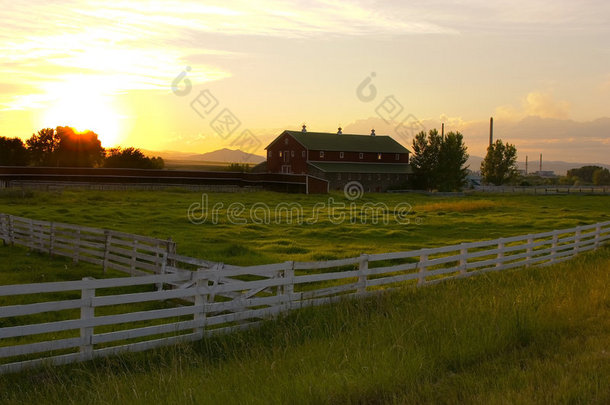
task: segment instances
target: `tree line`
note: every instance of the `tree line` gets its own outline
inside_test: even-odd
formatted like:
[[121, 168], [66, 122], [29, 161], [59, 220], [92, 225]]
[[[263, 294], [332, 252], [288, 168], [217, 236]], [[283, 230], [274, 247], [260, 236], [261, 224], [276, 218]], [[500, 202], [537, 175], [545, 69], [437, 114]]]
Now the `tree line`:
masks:
[[45, 128], [40, 130], [24, 142], [19, 138], [0, 137], [0, 166], [35, 166], [58, 167], [91, 167], [161, 169], [165, 167], [162, 157], [147, 157], [139, 149], [131, 147], [127, 148], [103, 148], [97, 134], [93, 131], [77, 132], [72, 128], [67, 126], [59, 126], [55, 128]]
[[[410, 186], [420, 189], [444, 191], [459, 191], [467, 184], [467, 178], [470, 171], [466, 163], [469, 157], [463, 136], [460, 132], [450, 132], [445, 135], [439, 134], [437, 129], [432, 129], [427, 133], [422, 131], [416, 135], [412, 143], [413, 153], [411, 163], [415, 176]], [[517, 153], [515, 146], [510, 144], [504, 144], [502, 140], [498, 140], [488, 147], [487, 154], [481, 165], [481, 177], [485, 183], [499, 185], [508, 183], [516, 179], [518, 172], [516, 163]]]

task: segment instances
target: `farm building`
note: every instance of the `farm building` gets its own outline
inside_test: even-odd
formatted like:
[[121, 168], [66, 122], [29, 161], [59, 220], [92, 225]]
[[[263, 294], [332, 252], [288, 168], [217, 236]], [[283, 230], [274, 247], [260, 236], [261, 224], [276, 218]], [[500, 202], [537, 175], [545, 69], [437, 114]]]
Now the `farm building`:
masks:
[[304, 174], [326, 180], [330, 190], [342, 189], [349, 181], [357, 181], [361, 183], [365, 191], [385, 191], [389, 188], [404, 185], [413, 172], [409, 164], [409, 151], [389, 136], [376, 136], [374, 130], [368, 135], [343, 134], [340, 127], [337, 133], [308, 132], [304, 125], [301, 131], [286, 130], [267, 146], [267, 171], [271, 173], [283, 173]]

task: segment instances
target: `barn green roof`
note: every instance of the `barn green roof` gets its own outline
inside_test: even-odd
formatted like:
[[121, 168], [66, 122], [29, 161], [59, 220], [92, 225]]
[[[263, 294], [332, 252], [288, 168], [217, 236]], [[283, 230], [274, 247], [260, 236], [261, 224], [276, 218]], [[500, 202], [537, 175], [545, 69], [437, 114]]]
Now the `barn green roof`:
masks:
[[[311, 150], [358, 152], [391, 153], [410, 153], [406, 148], [389, 136], [380, 135], [374, 136], [367, 135], [345, 134], [310, 132], [294, 131], [286, 130], [281, 135], [288, 134], [300, 143], [306, 148]], [[279, 137], [267, 147], [268, 149]]]
[[309, 162], [310, 165], [326, 173], [352, 173], [397, 174], [412, 174], [413, 170], [409, 164], [373, 163], [332, 162], [319, 162]]

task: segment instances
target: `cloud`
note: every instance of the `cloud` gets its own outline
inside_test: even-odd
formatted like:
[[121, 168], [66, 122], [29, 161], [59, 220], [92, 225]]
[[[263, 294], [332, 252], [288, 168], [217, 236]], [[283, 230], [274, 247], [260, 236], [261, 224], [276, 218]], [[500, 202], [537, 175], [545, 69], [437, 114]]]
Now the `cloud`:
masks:
[[544, 118], [568, 118], [569, 104], [565, 101], [555, 100], [549, 93], [531, 92], [525, 98], [523, 107], [525, 112], [528, 116], [538, 116]]
[[319, 0], [307, 3], [264, 0], [255, 3], [243, 0], [202, 3], [195, 1], [168, 1], [160, 2], [128, 1], [111, 3], [94, 0], [78, 2], [66, 0], [51, 3], [34, 0], [26, 4], [15, 2], [3, 6], [3, 23], [0, 27], [0, 53], [3, 57], [0, 75], [11, 78], [11, 82], [32, 87], [32, 91], [0, 99], [5, 109], [37, 108], [56, 99], [58, 94], [49, 94], [49, 87], [73, 86], [75, 81], [81, 82], [83, 78], [110, 94], [134, 90], [157, 90], [168, 91], [172, 80], [188, 65], [192, 67], [189, 77], [192, 82], [199, 84], [232, 76], [228, 70], [205, 62], [220, 57], [244, 57], [244, 53], [215, 48], [210, 38], [232, 36], [268, 36], [284, 38], [325, 37], [329, 35], [344, 36], [450, 33], [455, 31], [429, 22], [420, 15], [404, 18], [395, 14], [392, 8], [342, 1]]
[[569, 117], [570, 106], [568, 102], [561, 100], [557, 100], [548, 92], [533, 91], [529, 93], [522, 99], [520, 107], [515, 107], [511, 105], [505, 105], [497, 107], [494, 112], [494, 117], [502, 119], [515, 121], [528, 116], [534, 116], [544, 118], [552, 118], [565, 119]]

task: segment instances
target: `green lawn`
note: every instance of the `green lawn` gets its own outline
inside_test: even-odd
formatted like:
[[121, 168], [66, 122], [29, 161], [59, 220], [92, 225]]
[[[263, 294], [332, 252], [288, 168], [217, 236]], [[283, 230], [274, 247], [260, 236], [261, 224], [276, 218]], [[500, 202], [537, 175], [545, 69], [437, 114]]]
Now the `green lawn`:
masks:
[[[193, 344], [85, 363], [0, 376], [0, 403], [90, 403], [94, 404], [125, 403], [241, 403], [557, 403], [610, 404], [610, 247], [558, 265], [492, 273], [418, 289], [406, 288], [364, 300], [302, 310], [267, 323], [260, 329], [204, 340]], [[201, 194], [176, 190], [161, 192], [100, 192], [24, 193], [11, 191], [0, 193], [0, 211], [28, 217], [103, 227], [158, 237], [174, 237], [180, 253], [235, 264], [246, 264], [348, 257], [369, 252], [388, 252], [545, 231], [609, 220], [607, 196], [510, 196], [479, 195], [456, 198], [379, 194], [366, 195], [358, 204], [383, 202], [390, 208], [407, 201], [413, 208], [409, 224], [332, 223], [329, 210], [322, 210], [316, 223], [231, 224], [227, 220], [226, 206], [239, 201], [248, 209], [257, 202], [273, 206], [283, 202], [302, 203], [306, 219], [316, 210], [316, 203], [328, 203], [328, 198], [349, 204], [342, 195], [312, 196], [269, 193], [209, 194], [209, 206], [223, 202], [219, 223], [190, 224], [185, 215], [190, 204], [201, 200]], [[30, 252], [22, 248], [1, 247], [0, 252], [0, 284], [103, 277], [96, 267]]]
[[[367, 194], [356, 202], [355, 216], [351, 214], [350, 203], [341, 193], [326, 195], [305, 195], [264, 192], [244, 193], [212, 193], [208, 195], [208, 218], [203, 224], [192, 224], [187, 218], [187, 211], [193, 203], [201, 202], [201, 193], [179, 191], [128, 192], [63, 191], [54, 193], [31, 192], [21, 193], [10, 190], [0, 193], [0, 212], [34, 218], [107, 228], [161, 238], [172, 237], [177, 243], [179, 253], [206, 259], [240, 265], [271, 263], [289, 260], [322, 260], [356, 256], [361, 254], [408, 250], [538, 232], [610, 220], [608, 196], [548, 196], [480, 195], [456, 198], [431, 197], [413, 194]], [[250, 209], [266, 204], [272, 213], [279, 204], [296, 203], [303, 207], [303, 224], [288, 223], [286, 216], [279, 219], [272, 215], [270, 224], [258, 224], [249, 218]], [[389, 208], [388, 224], [373, 224], [370, 217], [363, 224], [358, 214], [365, 203], [383, 203]], [[240, 217], [247, 221], [243, 224], [230, 223], [227, 208], [234, 203], [244, 204], [245, 210]], [[400, 204], [410, 204], [409, 224], [398, 223], [392, 210]], [[346, 204], [345, 208], [334, 210], [335, 217], [343, 213], [346, 219], [341, 225], [333, 224], [331, 207], [340, 203]], [[216, 204], [222, 204], [217, 223], [213, 223], [211, 212]]]
[[10, 404], [35, 403], [140, 404], [163, 403], [177, 404], [392, 403], [525, 403], [606, 404], [610, 402], [610, 292], [610, 249], [606, 248], [572, 261], [550, 267], [508, 271], [416, 289], [406, 289], [359, 301], [347, 301], [331, 306], [305, 309], [268, 323], [259, 329], [201, 341], [193, 344], [62, 367], [43, 369], [0, 377], [0, 402]]

